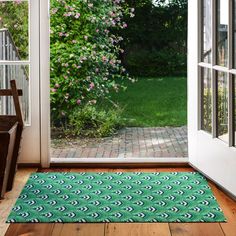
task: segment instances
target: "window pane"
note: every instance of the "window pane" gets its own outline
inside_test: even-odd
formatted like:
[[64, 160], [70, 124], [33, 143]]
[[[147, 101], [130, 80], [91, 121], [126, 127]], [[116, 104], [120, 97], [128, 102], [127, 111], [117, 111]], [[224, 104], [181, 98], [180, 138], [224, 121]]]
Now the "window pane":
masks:
[[202, 104], [203, 102], [202, 107], [202, 129], [210, 133], [212, 133], [212, 79], [211, 70], [206, 68], [205, 68], [203, 69], [202, 70], [202, 97], [203, 95]]
[[217, 121], [218, 127], [218, 137], [223, 140], [223, 141], [228, 142], [228, 82], [227, 73], [223, 72], [218, 72], [217, 75], [217, 113], [218, 123]]
[[[0, 68], [0, 89], [6, 89], [10, 88], [10, 80], [15, 79], [16, 79], [17, 88], [23, 90], [23, 95], [20, 99], [21, 105], [22, 105], [23, 117], [26, 124], [29, 124], [29, 71], [29, 66], [17, 65], [1, 65]], [[13, 102], [12, 97], [1, 97], [0, 104], [0, 114], [5, 115], [14, 115], [15, 113], [15, 108]]]
[[218, 65], [227, 67], [228, 63], [228, 19], [229, 9], [228, 0], [217, 0], [217, 45], [217, 63]]
[[203, 48], [202, 57], [203, 62], [207, 63], [211, 63], [212, 59], [212, 7], [211, 0], [203, 0], [203, 36], [202, 41], [203, 39], [203, 43], [202, 50]]
[[22, 1], [18, 0], [12, 1], [0, 1], [0, 60], [10, 60], [15, 61], [24, 60], [28, 60], [29, 55], [28, 48], [29, 41], [28, 39], [29, 35], [28, 24], [28, 1]]

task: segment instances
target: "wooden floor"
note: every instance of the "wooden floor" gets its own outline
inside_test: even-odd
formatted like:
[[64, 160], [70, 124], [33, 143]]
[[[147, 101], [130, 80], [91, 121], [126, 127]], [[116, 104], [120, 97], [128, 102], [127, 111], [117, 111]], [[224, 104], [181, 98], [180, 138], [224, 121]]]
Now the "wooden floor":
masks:
[[[11, 224], [8, 229], [5, 235], [8, 236], [156, 236], [210, 236], [236, 236], [236, 202], [231, 199], [227, 196], [211, 182], [210, 185], [228, 221], [227, 223], [154, 223], [119, 223], [85, 224]], [[68, 171], [72, 172], [91, 171], [95, 172], [102, 171], [112, 172], [119, 171], [125, 171], [123, 172], [134, 171], [152, 172], [163, 171], [194, 171], [190, 168], [156, 168], [154, 169], [50, 169], [45, 171]]]

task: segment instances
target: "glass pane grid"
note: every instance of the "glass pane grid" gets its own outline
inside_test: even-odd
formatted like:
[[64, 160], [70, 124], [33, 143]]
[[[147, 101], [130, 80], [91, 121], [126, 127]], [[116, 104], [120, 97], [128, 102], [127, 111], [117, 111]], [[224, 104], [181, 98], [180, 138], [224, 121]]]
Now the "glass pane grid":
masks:
[[229, 99], [228, 88], [228, 77], [227, 73], [223, 72], [217, 72], [217, 120], [217, 133], [219, 138], [224, 141], [228, 143], [229, 141], [229, 136], [228, 117], [229, 113], [228, 108]]
[[[210, 0], [201, 0], [202, 6], [201, 20], [202, 24], [201, 34], [202, 40], [201, 44], [202, 51], [199, 65], [201, 68], [201, 73], [199, 78], [201, 82], [201, 117], [201, 129], [209, 133], [230, 145], [236, 146], [236, 89], [235, 85], [236, 81], [236, 6], [236, 0], [233, 0], [233, 9], [229, 7], [229, 0], [218, 0], [214, 1]], [[232, 74], [234, 83], [230, 83], [229, 79]], [[228, 93], [233, 91], [233, 95]], [[230, 106], [232, 102], [234, 106]], [[230, 87], [233, 85], [233, 89]]]
[[[10, 80], [16, 80], [17, 88], [23, 90], [23, 95], [20, 99], [23, 115], [24, 120], [26, 125], [30, 125], [30, 117], [29, 84], [30, 80], [29, 75], [30, 60], [29, 45], [29, 0], [0, 0], [0, 63], [1, 61], [0, 70], [0, 89], [10, 89]], [[4, 97], [0, 99], [0, 114], [5, 115], [15, 115], [15, 109], [12, 97]]]

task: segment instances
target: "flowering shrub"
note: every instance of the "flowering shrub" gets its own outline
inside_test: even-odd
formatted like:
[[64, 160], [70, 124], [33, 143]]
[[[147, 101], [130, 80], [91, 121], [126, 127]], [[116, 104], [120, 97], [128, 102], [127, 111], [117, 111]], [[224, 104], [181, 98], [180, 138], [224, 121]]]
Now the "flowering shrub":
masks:
[[18, 49], [18, 53], [22, 61], [23, 60], [27, 60], [28, 58], [28, 47], [29, 41], [28, 36], [28, 1], [15, 0], [13, 1], [0, 1], [0, 29], [6, 29], [10, 32], [17, 49]]
[[98, 99], [108, 97], [111, 90], [119, 91], [122, 86], [122, 80], [127, 79], [132, 80], [126, 72], [119, 59], [119, 54], [124, 52], [119, 45], [123, 39], [114, 33], [116, 28], [126, 28], [127, 24], [122, 20], [124, 15], [128, 14], [133, 15], [133, 9], [125, 9], [122, 5], [123, 0], [61, 0], [51, 0], [51, 101], [52, 121], [65, 120], [73, 110], [97, 103]]

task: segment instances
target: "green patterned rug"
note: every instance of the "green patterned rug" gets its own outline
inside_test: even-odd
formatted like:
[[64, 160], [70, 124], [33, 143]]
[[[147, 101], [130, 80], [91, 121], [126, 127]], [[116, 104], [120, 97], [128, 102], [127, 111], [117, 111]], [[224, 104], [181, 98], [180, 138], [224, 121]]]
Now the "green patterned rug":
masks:
[[133, 173], [40, 173], [32, 174], [10, 214], [7, 223], [16, 222], [22, 223], [27, 222], [42, 222], [46, 223], [55, 222], [62, 222], [66, 223], [79, 222], [224, 222], [225, 218], [205, 178], [200, 174], [195, 172], [151, 173]]

